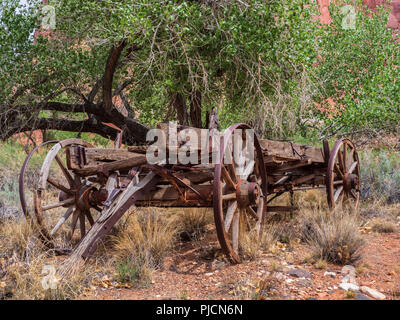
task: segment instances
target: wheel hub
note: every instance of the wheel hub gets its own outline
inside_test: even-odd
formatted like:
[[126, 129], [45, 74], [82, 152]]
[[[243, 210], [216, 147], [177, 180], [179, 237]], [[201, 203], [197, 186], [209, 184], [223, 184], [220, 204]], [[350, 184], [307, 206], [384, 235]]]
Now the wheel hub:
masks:
[[261, 189], [257, 182], [250, 182], [243, 180], [239, 180], [239, 181], [236, 188], [236, 196], [238, 203], [238, 205], [241, 209], [250, 205], [255, 205], [258, 201], [259, 198], [261, 194]]
[[358, 176], [354, 174], [352, 174], [346, 173], [344, 177], [343, 184], [345, 190], [349, 192], [351, 189], [355, 189], [359, 182]]
[[[91, 208], [102, 204], [108, 197], [108, 193], [106, 189], [102, 189], [98, 190], [94, 186], [88, 185], [81, 185], [75, 193], [75, 195], [70, 195], [63, 191], [60, 191], [59, 196], [59, 200], [62, 201], [66, 200], [70, 198], [75, 197], [75, 203], [76, 207], [83, 211], [85, 211]], [[64, 206], [67, 207], [68, 205]]]

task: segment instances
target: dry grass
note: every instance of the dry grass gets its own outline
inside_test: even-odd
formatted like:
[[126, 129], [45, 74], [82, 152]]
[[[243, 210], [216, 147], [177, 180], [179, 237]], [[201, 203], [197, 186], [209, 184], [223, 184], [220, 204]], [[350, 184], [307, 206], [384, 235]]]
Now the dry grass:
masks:
[[280, 285], [280, 281], [275, 276], [274, 272], [271, 272], [258, 281], [251, 280], [251, 278], [237, 280], [227, 284], [224, 284], [223, 287], [227, 290], [229, 294], [239, 299], [244, 300], [263, 300], [270, 299], [277, 293], [277, 289]]
[[275, 224], [269, 224], [265, 225], [260, 237], [255, 230], [249, 231], [242, 231], [240, 235], [239, 248], [239, 253], [241, 257], [245, 260], [251, 261], [255, 260], [260, 257], [261, 250], [266, 251], [270, 251], [274, 246], [279, 238], [279, 230]]
[[257, 259], [260, 255], [260, 239], [258, 234], [255, 230], [253, 231], [247, 232], [243, 232], [240, 237], [239, 246], [239, 253], [242, 258], [246, 260], [252, 261]]
[[269, 224], [264, 226], [264, 228], [260, 241], [260, 245], [263, 250], [268, 251], [274, 246], [279, 238], [279, 230], [277, 226], [273, 224]]
[[370, 224], [372, 231], [380, 233], [393, 233], [397, 231], [397, 227], [395, 223], [389, 220], [376, 218], [371, 221]]
[[167, 220], [154, 210], [145, 210], [148, 211], [137, 212], [129, 217], [125, 226], [117, 235], [113, 237], [113, 253], [116, 268], [121, 282], [127, 281], [141, 285], [148, 285], [151, 280], [152, 274], [154, 270], [163, 267], [163, 260], [166, 255], [172, 248], [175, 242], [178, 230], [175, 219], [171, 218]]
[[360, 258], [359, 254], [359, 250], [363, 244], [363, 240], [359, 232], [360, 221], [357, 213], [352, 213], [340, 211], [328, 212], [319, 210], [304, 211], [300, 218], [302, 237], [311, 249], [315, 258], [338, 264], [346, 264], [355, 262]]
[[192, 241], [192, 240], [196, 241], [202, 238], [206, 231], [206, 226], [211, 223], [213, 223], [213, 214], [211, 209], [205, 208], [189, 208], [187, 209], [183, 209], [177, 214], [178, 220], [178, 227], [180, 230], [180, 235], [182, 240]]
[[321, 269], [322, 270], [327, 268], [327, 263], [328, 265], [327, 261], [323, 260], [324, 259], [320, 259], [316, 261], [314, 265], [317, 269]]
[[[0, 224], [0, 254], [1, 264], [0, 281], [4, 284], [0, 290], [0, 299], [73, 299], [81, 293], [89, 283], [94, 269], [87, 265], [80, 273], [75, 274], [66, 281], [60, 281], [56, 273], [57, 260], [53, 251], [47, 249], [38, 238], [36, 229], [32, 223], [23, 219], [16, 220], [8, 220]], [[47, 285], [54, 283], [53, 289]]]

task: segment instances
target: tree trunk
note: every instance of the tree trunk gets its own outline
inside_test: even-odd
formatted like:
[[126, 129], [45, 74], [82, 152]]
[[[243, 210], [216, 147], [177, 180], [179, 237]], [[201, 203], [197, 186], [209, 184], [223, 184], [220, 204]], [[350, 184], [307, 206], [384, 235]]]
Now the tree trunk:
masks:
[[195, 90], [191, 92], [190, 99], [190, 114], [191, 126], [199, 128], [202, 128], [202, 117], [201, 119], [202, 113], [202, 109], [201, 100], [202, 96], [200, 91], [199, 90]]
[[178, 123], [181, 125], [188, 125], [188, 119], [186, 101], [184, 97], [181, 93], [175, 93], [171, 94], [171, 104], [176, 111], [177, 115]]

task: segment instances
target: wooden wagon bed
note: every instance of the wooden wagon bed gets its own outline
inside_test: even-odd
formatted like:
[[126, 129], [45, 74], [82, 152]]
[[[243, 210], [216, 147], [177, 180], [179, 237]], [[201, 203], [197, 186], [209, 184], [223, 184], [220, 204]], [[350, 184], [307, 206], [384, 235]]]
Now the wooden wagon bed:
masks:
[[[67, 242], [75, 245], [74, 255], [85, 259], [93, 253], [99, 241], [115, 224], [131, 206], [186, 207], [204, 207], [213, 208], [217, 236], [223, 250], [229, 260], [234, 263], [240, 262], [239, 238], [240, 230], [255, 230], [259, 233], [268, 213], [283, 211], [294, 212], [293, 191], [318, 187], [326, 188], [328, 206], [332, 208], [344, 202], [357, 209], [360, 195], [360, 172], [358, 155], [351, 141], [343, 138], [337, 141], [331, 151], [326, 140], [321, 148], [288, 142], [254, 138], [247, 140], [248, 132], [238, 131], [251, 129], [247, 124], [236, 124], [229, 127], [221, 137], [205, 129], [206, 136], [199, 133], [201, 129], [193, 128], [202, 140], [192, 146], [197, 154], [198, 164], [187, 163], [167, 164], [163, 161], [156, 164], [148, 162], [147, 152], [151, 146], [134, 146], [123, 148], [116, 142], [116, 148], [95, 148], [89, 143], [79, 139], [68, 139], [61, 141], [48, 141], [37, 147], [27, 156], [20, 173], [20, 196], [24, 214], [29, 215], [23, 187], [26, 166], [33, 154], [46, 145], [53, 144], [44, 161], [39, 174], [39, 180], [33, 192], [33, 204], [35, 216], [47, 244], [57, 245], [55, 239], [68, 233]], [[244, 166], [229, 160], [234, 158], [235, 153], [230, 143], [235, 136], [246, 140], [239, 159], [244, 159], [249, 152], [254, 152], [254, 158]], [[288, 206], [277, 206], [269, 205], [273, 200], [289, 191], [292, 203]], [[80, 243], [74, 240], [74, 231], [79, 221], [81, 237]], [[168, 139], [166, 154], [170, 155], [174, 139]], [[170, 132], [168, 125], [162, 123], [159, 127], [165, 134]], [[190, 127], [178, 126], [177, 133]], [[67, 233], [66, 220], [71, 222]], [[54, 193], [58, 189], [58, 197], [54, 200]], [[220, 161], [214, 163], [216, 155]], [[188, 146], [186, 142], [179, 147]], [[214, 137], [217, 142], [214, 146]]]
[[[264, 162], [266, 168], [270, 193], [277, 192], [284, 186], [290, 185], [295, 186], [300, 186], [304, 184], [311, 185], [318, 185], [324, 183], [324, 170], [326, 167], [326, 162], [323, 149], [305, 145], [300, 145], [289, 142], [277, 141], [264, 139], [259, 141], [263, 150]], [[126, 173], [130, 168], [141, 166], [147, 164], [146, 156], [147, 146], [132, 146], [125, 149], [71, 147], [67, 149], [67, 164], [68, 168], [81, 175], [86, 176], [94, 175], [100, 170], [110, 171], [118, 170], [122, 173]], [[212, 178], [212, 170], [210, 166], [198, 164], [193, 166], [193, 168], [202, 169], [202, 173], [185, 170], [181, 170], [184, 178], [188, 179], [196, 184], [205, 182]], [[178, 172], [180, 166], [176, 166]]]

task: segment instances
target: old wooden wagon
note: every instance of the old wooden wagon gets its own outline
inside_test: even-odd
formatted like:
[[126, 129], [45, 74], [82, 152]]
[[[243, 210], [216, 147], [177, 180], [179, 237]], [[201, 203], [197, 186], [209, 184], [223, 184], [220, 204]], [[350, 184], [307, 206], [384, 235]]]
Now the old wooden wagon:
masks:
[[[251, 140], [254, 162], [238, 171], [236, 160], [228, 162], [225, 155], [234, 154], [232, 138], [239, 129], [251, 129], [247, 124], [235, 124], [224, 131], [214, 151], [208, 146], [206, 158], [216, 157], [220, 163], [181, 164], [149, 164], [146, 156], [149, 146], [136, 146], [120, 149], [120, 141], [115, 142], [115, 148], [95, 148], [89, 143], [79, 139], [69, 139], [61, 141], [47, 141], [33, 150], [26, 159], [20, 173], [20, 199], [25, 214], [34, 218], [40, 228], [42, 239], [60, 253], [66, 251], [66, 240], [71, 250], [85, 259], [92, 254], [101, 240], [131, 206], [180, 207], [213, 207], [216, 231], [221, 248], [232, 263], [240, 263], [240, 232], [262, 231], [262, 225], [271, 212], [296, 210], [296, 206], [271, 206], [271, 201], [288, 192], [292, 195], [297, 189], [325, 187], [329, 208], [344, 204], [354, 208], [358, 207], [360, 196], [360, 167], [357, 152], [353, 143], [347, 139], [339, 139], [331, 149], [325, 140], [322, 148], [299, 145], [290, 142], [266, 140], [259, 140], [256, 136]], [[44, 159], [40, 172], [34, 176], [34, 185], [29, 203], [25, 190], [28, 163], [40, 150], [52, 146]], [[185, 130], [189, 127], [177, 126], [178, 131]], [[79, 222], [80, 235], [74, 232]], [[168, 131], [168, 126], [160, 125], [161, 130]], [[198, 157], [205, 157], [199, 150]]]

